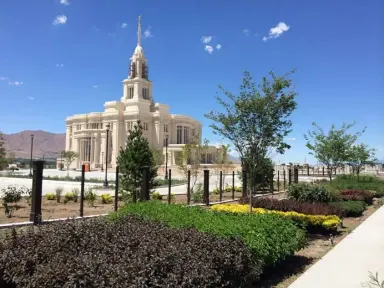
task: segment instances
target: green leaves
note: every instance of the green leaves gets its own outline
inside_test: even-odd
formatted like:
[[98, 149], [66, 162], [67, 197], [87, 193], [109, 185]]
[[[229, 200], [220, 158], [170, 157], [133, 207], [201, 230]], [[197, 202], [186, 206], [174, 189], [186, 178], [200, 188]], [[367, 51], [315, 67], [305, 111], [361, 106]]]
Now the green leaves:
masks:
[[[291, 148], [288, 144], [284, 142], [284, 139], [291, 131], [292, 122], [288, 119], [291, 114], [296, 108], [297, 104], [295, 100], [296, 93], [293, 88], [292, 80], [287, 78], [294, 70], [282, 76], [278, 76], [272, 72], [269, 73], [269, 78], [263, 77], [261, 82], [258, 86], [253, 80], [249, 72], [244, 73], [243, 79], [239, 95], [235, 95], [219, 86], [220, 91], [229, 101], [224, 100], [222, 97], [216, 97], [217, 101], [223, 107], [223, 112], [212, 111], [205, 115], [209, 119], [214, 123], [210, 125], [214, 133], [226, 138], [232, 142], [235, 148], [239, 153], [243, 163], [246, 157], [249, 163], [251, 168], [258, 166], [266, 157], [268, 150], [272, 148], [282, 154], [285, 150]], [[255, 158], [251, 155], [257, 155]]]
[[[151, 149], [148, 141], [143, 135], [143, 129], [139, 120], [138, 122], [131, 131], [127, 139], [125, 149], [121, 148], [117, 161], [121, 175], [121, 182], [123, 190], [128, 191], [136, 191], [142, 182], [143, 172], [143, 167], [149, 167], [150, 184], [151, 188], [157, 175], [157, 166]], [[135, 198], [136, 193], [133, 193]]]
[[0, 130], [0, 170], [3, 170], [6, 166], [7, 161], [6, 160], [6, 151], [4, 145], [3, 133]]
[[355, 123], [349, 124], [343, 123], [341, 128], [337, 129], [333, 124], [327, 134], [316, 123], [312, 123], [313, 129], [303, 136], [307, 142], [306, 147], [311, 150], [310, 154], [314, 156], [318, 161], [327, 166], [330, 179], [332, 175], [332, 170], [343, 166], [350, 158], [352, 154], [352, 147], [360, 135], [365, 132], [365, 129], [359, 132], [353, 133], [348, 132], [351, 128], [355, 126]]

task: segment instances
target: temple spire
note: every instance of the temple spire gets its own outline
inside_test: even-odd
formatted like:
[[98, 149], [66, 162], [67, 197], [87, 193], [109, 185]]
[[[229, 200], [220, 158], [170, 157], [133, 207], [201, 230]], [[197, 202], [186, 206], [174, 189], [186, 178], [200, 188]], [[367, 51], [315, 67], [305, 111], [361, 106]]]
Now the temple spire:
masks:
[[138, 33], [137, 31], [138, 37], [138, 41], [137, 45], [140, 46], [141, 44], [141, 16], [139, 16], [138, 21]]

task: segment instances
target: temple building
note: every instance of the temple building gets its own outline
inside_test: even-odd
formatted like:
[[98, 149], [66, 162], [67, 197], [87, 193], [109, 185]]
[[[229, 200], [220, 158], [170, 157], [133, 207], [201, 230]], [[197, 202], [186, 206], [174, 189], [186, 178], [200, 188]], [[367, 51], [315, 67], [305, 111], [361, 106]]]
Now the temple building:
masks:
[[[128, 77], [122, 81], [123, 87], [123, 95], [120, 101], [110, 101], [104, 103], [104, 112], [93, 112], [86, 114], [80, 114], [71, 116], [66, 119], [66, 144], [65, 149], [77, 152], [79, 156], [71, 165], [70, 169], [80, 169], [82, 164], [86, 164], [91, 169], [100, 169], [107, 162], [109, 167], [115, 167], [117, 158], [120, 148], [125, 146], [127, 136], [135, 124], [140, 120], [144, 135], [152, 147], [159, 150], [163, 149], [164, 161], [167, 147], [168, 165], [172, 166], [176, 164], [177, 157], [184, 145], [190, 143], [191, 139], [197, 139], [202, 143], [202, 124], [187, 115], [169, 114], [169, 105], [155, 103], [153, 96], [153, 85], [148, 72], [148, 63], [141, 45], [141, 25], [139, 16], [137, 45], [130, 60]], [[203, 162], [211, 164], [215, 153], [207, 153]], [[209, 151], [214, 151], [216, 147], [210, 147]]]

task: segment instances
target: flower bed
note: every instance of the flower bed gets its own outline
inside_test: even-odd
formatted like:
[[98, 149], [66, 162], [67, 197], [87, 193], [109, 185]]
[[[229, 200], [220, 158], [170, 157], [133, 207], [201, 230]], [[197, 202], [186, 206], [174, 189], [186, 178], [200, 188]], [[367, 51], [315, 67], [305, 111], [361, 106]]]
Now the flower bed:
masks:
[[[199, 231], [208, 233], [223, 238], [230, 238], [234, 237], [242, 240], [250, 249], [255, 258], [262, 261], [265, 266], [276, 264], [290, 255], [304, 247], [306, 243], [305, 236], [305, 232], [291, 221], [273, 214], [255, 215], [242, 214], [240, 215], [225, 213], [218, 213], [199, 207], [188, 207], [180, 205], [169, 205], [163, 204], [158, 201], [149, 201], [140, 203], [127, 205], [123, 207], [117, 212], [110, 215], [110, 219], [118, 219], [127, 215], [137, 215], [147, 219], [156, 220], [163, 223], [167, 223], [170, 227], [183, 228], [195, 228]], [[224, 250], [221, 246], [219, 250]]]
[[340, 193], [342, 200], [346, 201], [350, 200], [355, 201], [363, 201], [369, 205], [372, 205], [372, 201], [375, 195], [375, 194], [371, 192], [366, 190], [361, 190], [348, 189], [344, 190], [341, 190]]
[[[343, 212], [339, 207], [321, 203], [317, 203], [299, 202], [292, 199], [285, 199], [281, 200], [268, 198], [252, 198], [252, 207], [257, 208], [264, 208], [268, 210], [273, 210], [285, 212], [293, 211], [304, 214], [311, 215], [335, 215], [340, 217], [343, 216]], [[242, 197], [239, 202], [241, 204], [249, 204], [249, 197]]]
[[332, 202], [329, 204], [342, 210], [343, 217], [361, 217], [366, 208], [367, 204], [363, 201], [339, 201], [337, 202]]
[[138, 287], [243, 287], [261, 274], [261, 262], [257, 261], [243, 242], [234, 238], [220, 238], [191, 229], [173, 229], [161, 224], [127, 215], [112, 223], [103, 219], [76, 221], [68, 221], [44, 225], [33, 232], [26, 232], [20, 236], [15, 233], [6, 240], [1, 239], [0, 252], [0, 287], [38, 287], [42, 288], [61, 287], [111, 287], [115, 288]]
[[[332, 231], [337, 230], [337, 226], [341, 225], [341, 220], [338, 216], [334, 215], [308, 215], [292, 211], [286, 212], [273, 210], [269, 210], [262, 208], [255, 208], [251, 211], [255, 214], [274, 214], [279, 215], [292, 220], [297, 223], [302, 227], [306, 227], [310, 230], [319, 228], [324, 229], [327, 231]], [[229, 212], [238, 214], [249, 213], [249, 206], [240, 204], [218, 204], [211, 207], [213, 211], [225, 212]]]

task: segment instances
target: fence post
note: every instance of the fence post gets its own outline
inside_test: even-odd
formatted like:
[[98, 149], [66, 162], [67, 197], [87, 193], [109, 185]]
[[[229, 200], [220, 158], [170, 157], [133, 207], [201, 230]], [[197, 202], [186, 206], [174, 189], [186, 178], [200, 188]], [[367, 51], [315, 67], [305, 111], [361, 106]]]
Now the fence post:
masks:
[[307, 176], [309, 176], [309, 164], [307, 167]]
[[270, 193], [272, 193], [273, 195], [274, 191], [274, 184], [273, 186], [274, 182], [274, 170], [272, 170], [272, 172], [270, 184]]
[[222, 171], [220, 171], [220, 175], [219, 179], [220, 177], [219, 192], [219, 201], [222, 202], [222, 195], [223, 191], [221, 190], [223, 190], [222, 183], [223, 179], [222, 181]]
[[190, 170], [188, 170], [187, 173], [187, 205], [190, 205], [191, 192], [190, 189], [190, 180], [191, 176], [190, 174]]
[[169, 169], [168, 174], [168, 204], [171, 204], [171, 184], [172, 182], [171, 169]]
[[294, 168], [294, 183], [298, 183], [298, 177], [299, 179], [298, 174], [298, 168]]
[[232, 174], [232, 200], [236, 199], [235, 198], [235, 171], [233, 171]]
[[81, 173], [81, 181], [80, 198], [80, 217], [83, 217], [84, 215], [84, 194], [85, 176], [85, 164], [82, 164]]
[[142, 187], [140, 195], [140, 201], [145, 201], [149, 200], [149, 167], [145, 166], [144, 168], [143, 166], [143, 178]]
[[114, 207], [114, 208], [115, 213], [118, 209], [118, 199], [119, 183], [119, 166], [116, 166], [115, 183], [115, 190]]
[[279, 171], [281, 170], [278, 170], [277, 173], [277, 191], [279, 192], [280, 185], [279, 180], [280, 182], [280, 177], [279, 173], [280, 175]]
[[291, 185], [292, 183], [292, 172], [291, 168], [289, 169], [288, 170], [288, 185]]
[[209, 170], [204, 170], [204, 175], [203, 190], [203, 199], [205, 204], [208, 205], [209, 205]]
[[286, 171], [284, 168], [283, 173], [283, 189], [286, 190]]
[[42, 202], [42, 187], [43, 173], [44, 161], [40, 160], [36, 160], [38, 161], [33, 161], [33, 171], [32, 194], [30, 218], [30, 222], [31, 220], [35, 226], [36, 225], [40, 223], [42, 219], [42, 214], [41, 210]]
[[324, 178], [325, 175], [325, 169], [323, 165], [322, 170], [322, 174]]
[[247, 171], [244, 166], [242, 173], [242, 197], [247, 197]]

